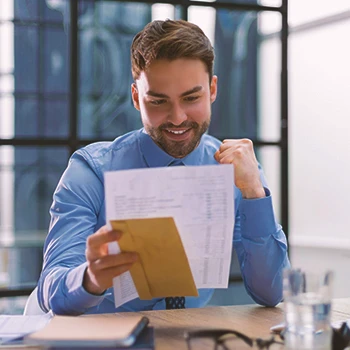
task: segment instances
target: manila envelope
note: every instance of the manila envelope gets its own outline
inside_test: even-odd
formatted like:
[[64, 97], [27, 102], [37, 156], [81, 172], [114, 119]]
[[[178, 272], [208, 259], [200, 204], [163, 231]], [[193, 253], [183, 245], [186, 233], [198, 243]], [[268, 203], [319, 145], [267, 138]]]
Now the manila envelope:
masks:
[[151, 218], [119, 220], [113, 220], [110, 222], [113, 229], [122, 231], [123, 235], [118, 241], [121, 251], [132, 251], [139, 253], [139, 260], [131, 267], [130, 272], [140, 298], [145, 300], [160, 297], [189, 296], [198, 296], [198, 293], [181, 239], [174, 221], [173, 217], [167, 217], [163, 218]]

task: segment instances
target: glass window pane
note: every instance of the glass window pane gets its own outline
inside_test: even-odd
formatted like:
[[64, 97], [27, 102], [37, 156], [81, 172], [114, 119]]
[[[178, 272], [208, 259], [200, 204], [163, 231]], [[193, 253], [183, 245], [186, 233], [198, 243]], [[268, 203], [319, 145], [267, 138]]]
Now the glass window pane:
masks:
[[62, 28], [46, 28], [44, 30], [44, 45], [42, 49], [43, 50], [44, 68], [42, 73], [44, 81], [44, 90], [47, 92], [68, 92], [69, 84], [69, 43], [67, 31]]
[[[42, 267], [43, 257], [44, 233], [41, 236], [37, 241], [33, 241], [31, 245], [27, 246], [22, 246], [20, 238], [13, 241], [7, 248], [7, 263], [6, 267], [7, 267], [8, 278], [7, 287], [23, 288], [25, 287], [34, 289], [39, 278]], [[29, 232], [25, 233], [29, 235]]]
[[0, 117], [1, 115], [0, 122], [0, 138], [13, 138], [14, 136], [15, 131], [14, 114], [14, 97], [10, 95], [7, 96], [5, 95], [2, 96], [0, 93]]
[[281, 43], [279, 39], [275, 37], [262, 41], [260, 45], [259, 70], [259, 83], [258, 87], [259, 101], [259, 114], [258, 133], [259, 139], [267, 141], [278, 141], [280, 138], [281, 112], [280, 105], [280, 97], [281, 93], [280, 88], [281, 56]]
[[0, 232], [14, 235], [18, 232], [25, 231], [46, 230], [49, 223], [49, 216], [48, 212], [52, 199], [52, 194], [64, 169], [65, 169], [69, 155], [68, 149], [61, 147], [25, 147], [1, 146], [0, 151], [1, 155], [0, 160], [0, 182], [1, 186], [0, 199]]
[[15, 25], [15, 54], [14, 58], [15, 64], [15, 73], [14, 71], [16, 89], [17, 91], [26, 92], [33, 92], [38, 90], [38, 70], [40, 66], [39, 63], [39, 44], [38, 29], [34, 27], [19, 26]]
[[[5, 271], [9, 271], [8, 283], [12, 285], [32, 282], [36, 280], [41, 269], [42, 255], [41, 249], [43, 238], [47, 230], [49, 222], [49, 210], [52, 200], [52, 194], [66, 166], [69, 155], [68, 149], [61, 147], [24, 147], [0, 146], [0, 243], [9, 247], [10, 251], [7, 256], [7, 267]], [[0, 254], [0, 271], [4, 272], [4, 267], [1, 260], [6, 258]], [[28, 236], [34, 238], [29, 246]], [[26, 263], [30, 260], [31, 264]]]
[[15, 297], [1, 298], [0, 301], [0, 311], [1, 315], [23, 315], [24, 308], [28, 297], [27, 296], [24, 296], [20, 297]]
[[[14, 136], [40, 137], [64, 137], [68, 136], [69, 114], [68, 102], [69, 84], [69, 47], [67, 31], [64, 31], [63, 26], [50, 27], [46, 25], [42, 26], [24, 26], [22, 22], [18, 22], [14, 27], [12, 23], [5, 23], [0, 26], [1, 43], [0, 68], [0, 107], [3, 112], [0, 127], [0, 132], [2, 137], [10, 138]], [[8, 131], [9, 125], [15, 125], [15, 129], [10, 132]], [[41, 2], [41, 6], [46, 2]], [[12, 98], [15, 94], [16, 99]]]
[[215, 24], [216, 10], [211, 7], [206, 7], [190, 6], [188, 9], [188, 21], [200, 26], [203, 31], [210, 40], [213, 45], [215, 41]]
[[30, 98], [26, 99], [16, 98], [15, 101], [15, 136], [17, 137], [28, 136], [26, 137], [33, 136], [38, 136], [38, 126], [39, 110], [38, 101], [34, 98], [30, 99]]
[[79, 90], [80, 94], [78, 107], [79, 123], [79, 137], [113, 138], [128, 131], [141, 127], [139, 112], [134, 109], [131, 99], [130, 88], [132, 81], [130, 59], [130, 46], [134, 35], [144, 27], [152, 18], [152, 6], [138, 3], [131, 3], [105, 2], [104, 1], [91, 3], [80, 16], [80, 21], [84, 23], [80, 28], [79, 37], [80, 41], [79, 54], [80, 59], [79, 66]]
[[0, 149], [0, 231], [1, 235], [10, 236], [12, 232], [14, 225], [14, 148], [10, 146], [1, 146]]
[[34, 97], [18, 97], [15, 99], [11, 96], [0, 97], [0, 111], [4, 117], [0, 119], [0, 137], [4, 138], [23, 137], [54, 137], [52, 138], [68, 137], [69, 129], [69, 108], [67, 98], [56, 98], [48, 97], [40, 100]]
[[[106, 28], [108, 26], [114, 26], [113, 30], [115, 34], [133, 34], [143, 29], [146, 19], [147, 23], [151, 21], [151, 5], [140, 3], [130, 3], [126, 2], [120, 3], [116, 3], [109, 1], [100, 1], [94, 3], [94, 13], [98, 20], [99, 24]], [[130, 21], [131, 17], [133, 21]], [[119, 31], [115, 30], [119, 29]]]
[[[218, 93], [217, 98], [212, 107], [212, 121], [209, 130], [211, 134], [220, 138], [228, 138], [249, 137], [255, 139], [257, 132], [257, 94], [256, 90], [257, 80], [256, 68], [257, 62], [257, 46], [258, 42], [257, 21], [257, 12], [231, 11], [221, 9], [216, 11], [215, 17], [212, 16], [212, 23], [204, 22], [200, 21], [201, 16], [197, 16], [196, 24], [206, 31], [210, 30], [210, 25], [214, 30], [214, 34], [212, 39], [215, 49], [215, 60], [214, 71], [218, 78]], [[192, 5], [189, 11], [193, 19], [197, 11], [203, 12], [203, 9]]]
[[5, 0], [0, 2], [0, 20], [11, 20], [15, 19], [23, 22], [30, 21], [35, 21], [44, 20], [50, 22], [62, 22], [62, 16], [69, 16], [69, 0]]
[[265, 141], [280, 141], [281, 117], [281, 63], [281, 42], [280, 35], [282, 18], [279, 13], [263, 12], [258, 16], [259, 30], [258, 63], [258, 92], [258, 138]]
[[14, 171], [15, 181], [14, 202], [15, 214], [14, 227], [16, 231], [42, 229], [47, 229], [49, 222], [48, 208], [50, 207], [52, 200], [52, 194], [56, 186], [61, 175], [67, 164], [69, 153], [66, 148], [54, 147], [16, 147], [14, 154]]
[[[238, 138], [245, 137], [267, 141], [280, 141], [280, 96], [281, 46], [280, 41], [281, 17], [279, 13], [255, 12], [215, 10], [204, 7], [192, 6], [189, 9], [189, 20], [194, 22], [201, 27], [214, 44], [216, 54], [214, 71], [218, 78], [218, 96], [212, 108], [213, 114], [209, 132], [219, 138]], [[267, 46], [271, 41], [273, 45]]]
[[13, 94], [14, 90], [14, 78], [12, 74], [10, 73], [6, 74], [6, 73], [1, 74], [0, 72], [0, 95], [3, 96]]
[[8, 23], [4, 22], [2, 25], [0, 22], [0, 74], [13, 74], [14, 68], [14, 27], [13, 23], [9, 22]]
[[275, 146], [265, 146], [261, 147], [257, 147], [256, 150], [257, 158], [263, 168], [264, 172], [266, 178], [268, 183], [268, 187], [271, 192], [276, 218], [279, 223], [281, 223], [281, 189], [280, 191], [281, 183], [281, 169], [281, 152], [279, 148]]
[[44, 20], [46, 21], [62, 23], [62, 18], [65, 22], [69, 21], [70, 12], [69, 11], [70, 7], [69, 4], [69, 0], [47, 0], [45, 1], [41, 1], [41, 16], [43, 13]]
[[0, 4], [0, 19], [1, 21], [5, 20], [12, 20], [14, 17], [14, 5], [12, 1], [1, 1]]
[[279, 34], [282, 28], [282, 18], [280, 13], [276, 12], [265, 11], [263, 12], [259, 12], [258, 17], [258, 28], [259, 34], [264, 40], [264, 36], [270, 35], [271, 36]]
[[14, 18], [20, 20], [37, 20], [39, 17], [39, 6], [42, 1], [38, 0], [33, 0], [29, 1], [25, 0], [14, 0], [12, 1], [4, 1], [9, 3], [13, 2], [14, 10]]
[[164, 4], [158, 3], [152, 5], [152, 20], [163, 20], [167, 18], [172, 19], [176, 18], [175, 17], [175, 6], [168, 4]]
[[69, 123], [70, 125], [69, 116], [69, 110], [68, 99], [62, 99], [52, 100], [46, 99], [44, 103], [44, 112], [43, 117], [41, 122], [38, 122], [39, 128], [40, 126], [39, 135], [47, 137], [59, 138], [62, 137], [68, 137], [69, 131]]
[[176, 5], [175, 8], [175, 15], [174, 19], [177, 20], [183, 19], [184, 15], [184, 11], [185, 11], [183, 6], [179, 5]]

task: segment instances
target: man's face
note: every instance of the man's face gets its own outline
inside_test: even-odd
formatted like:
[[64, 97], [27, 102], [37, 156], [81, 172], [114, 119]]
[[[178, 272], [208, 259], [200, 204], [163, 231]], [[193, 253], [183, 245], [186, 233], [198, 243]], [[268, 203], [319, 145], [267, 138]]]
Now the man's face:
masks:
[[174, 157], [180, 158], [185, 156], [195, 149], [210, 123], [211, 111], [211, 103], [216, 99], [217, 85], [217, 77], [214, 75], [209, 85], [209, 74], [204, 63], [200, 60], [194, 59], [179, 59], [171, 60], [155, 60], [146, 70], [141, 72], [140, 76], [131, 88], [134, 105], [141, 113], [142, 122], [146, 131], [163, 150]]

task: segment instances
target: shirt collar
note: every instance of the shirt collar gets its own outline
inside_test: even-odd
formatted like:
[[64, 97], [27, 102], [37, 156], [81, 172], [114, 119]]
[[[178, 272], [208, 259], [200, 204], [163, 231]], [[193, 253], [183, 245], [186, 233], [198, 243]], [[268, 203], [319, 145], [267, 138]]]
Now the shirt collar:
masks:
[[[163, 167], [167, 166], [176, 159], [170, 155], [160, 148], [146, 132], [144, 129], [141, 129], [139, 138], [140, 142], [140, 149], [143, 156], [146, 162], [149, 167]], [[202, 162], [204, 151], [204, 143], [202, 137], [199, 145], [188, 155], [181, 159], [184, 165], [189, 166], [194, 165], [198, 165], [202, 164]]]

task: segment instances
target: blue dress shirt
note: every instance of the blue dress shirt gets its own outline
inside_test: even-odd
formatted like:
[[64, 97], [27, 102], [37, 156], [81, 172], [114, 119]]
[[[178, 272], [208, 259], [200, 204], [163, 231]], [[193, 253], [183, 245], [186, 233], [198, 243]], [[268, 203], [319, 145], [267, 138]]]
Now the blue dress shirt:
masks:
[[[87, 238], [105, 224], [104, 171], [167, 166], [175, 159], [156, 145], [151, 137], [141, 129], [124, 135], [111, 142], [100, 142], [92, 144], [77, 151], [72, 156], [68, 166], [61, 178], [53, 196], [53, 202], [50, 209], [51, 219], [49, 232], [45, 242], [43, 268], [38, 284], [38, 301], [41, 308], [46, 311], [51, 309], [54, 313], [76, 315], [86, 313], [100, 313], [165, 309], [165, 302], [163, 298], [147, 300], [134, 299], [115, 309], [112, 287], [101, 295], [92, 295], [83, 288], [82, 283], [86, 265], [85, 251]], [[244, 282], [248, 293], [257, 303], [268, 306], [274, 306], [282, 300], [282, 268], [289, 266], [286, 238], [281, 228], [275, 220], [270, 193], [266, 188], [266, 181], [259, 165], [262, 182], [265, 188], [266, 197], [258, 199], [243, 199], [240, 190], [234, 186], [235, 214], [235, 223], [233, 245], [237, 253]], [[181, 160], [186, 166], [218, 164], [214, 158], [214, 154], [220, 146], [220, 141], [208, 135], [203, 135], [197, 148]], [[186, 297], [186, 308], [206, 306], [213, 293], [214, 289], [199, 289], [199, 297]]]

